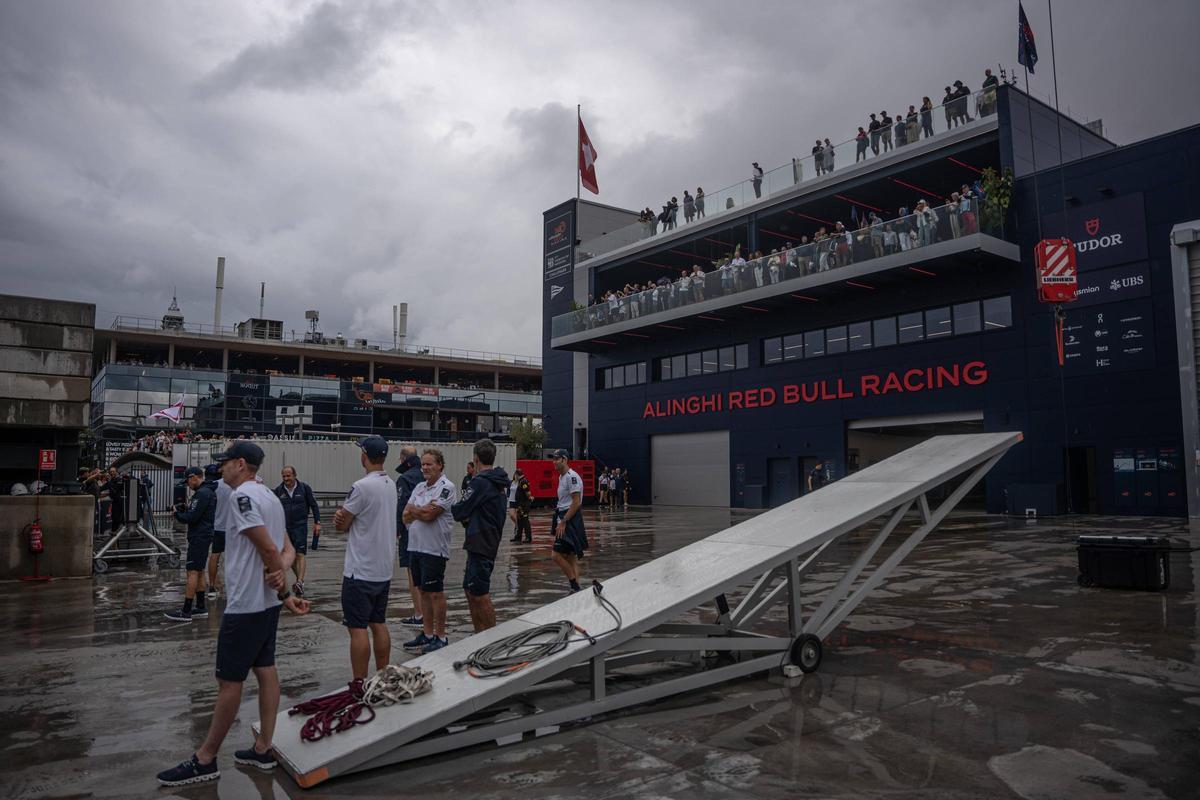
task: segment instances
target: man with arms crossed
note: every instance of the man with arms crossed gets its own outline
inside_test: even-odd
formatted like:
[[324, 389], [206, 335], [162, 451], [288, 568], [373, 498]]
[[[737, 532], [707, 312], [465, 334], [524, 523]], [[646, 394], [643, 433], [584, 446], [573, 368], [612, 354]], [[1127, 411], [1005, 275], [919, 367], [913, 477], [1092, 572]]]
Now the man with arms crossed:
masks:
[[396, 526], [397, 530], [399, 566], [406, 571], [413, 608], [412, 615], [401, 619], [400, 623], [407, 627], [423, 628], [422, 605], [419, 588], [413, 578], [408, 550], [408, 528], [403, 519], [403, 513], [414, 488], [424, 481], [420, 460], [414, 445], [402, 445], [400, 452], [400, 464], [395, 468], [398, 474], [396, 481], [397, 495]]
[[509, 480], [505, 470], [493, 466], [497, 448], [490, 439], [482, 439], [475, 444], [473, 450], [474, 476], [459, 502], [451, 509], [454, 519], [463, 522], [467, 528], [463, 547], [468, 552], [463, 583], [475, 633], [495, 626], [495, 612], [490, 597], [490, 581], [502, 534], [505, 516], [506, 490]]
[[444, 590], [444, 574], [449, 555], [453, 518], [446, 512], [457, 499], [457, 490], [452, 481], [444, 476], [444, 458], [440, 450], [429, 448], [421, 454], [421, 468], [425, 480], [414, 488], [403, 510], [403, 521], [408, 527], [409, 537], [408, 544], [410, 569], [414, 585], [420, 589], [422, 632], [402, 646], [407, 652], [428, 653], [440, 649], [449, 643], [445, 633], [446, 605]]
[[280, 699], [280, 687], [275, 662], [276, 634], [281, 604], [297, 615], [308, 613], [308, 602], [291, 595], [286, 588], [286, 573], [296, 555], [286, 534], [282, 505], [271, 491], [253, 479], [264, 457], [263, 450], [249, 441], [236, 441], [216, 459], [221, 465], [223, 479], [233, 490], [227, 521], [226, 606], [217, 641], [216, 670], [218, 694], [208, 735], [190, 759], [156, 776], [163, 786], [178, 786], [203, 782], [220, 778], [216, 755], [237, 714], [246, 677], [252, 668], [258, 684], [260, 733], [251, 748], [234, 752], [237, 763], [270, 770], [276, 763], [272, 750], [272, 740]]
[[357, 682], [367, 678], [372, 642], [377, 672], [390, 663], [391, 644], [386, 622], [387, 604], [396, 555], [395, 519], [396, 485], [383, 469], [388, 450], [387, 442], [381, 436], [369, 436], [357, 442], [361, 448], [360, 461], [366, 474], [353, 484], [345, 502], [334, 514], [334, 526], [337, 531], [348, 533], [341, 597], [344, 624], [350, 633], [350, 656], [353, 680]]
[[179, 621], [189, 621], [195, 617], [206, 616], [204, 574], [212, 539], [216, 500], [215, 494], [209, 485], [204, 482], [203, 470], [195, 465], [186, 469], [186, 485], [194, 491], [190, 504], [177, 506], [174, 513], [176, 519], [187, 525], [186, 588], [182, 609], [164, 614], [168, 619]]
[[304, 596], [304, 580], [306, 572], [307, 534], [309, 511], [314, 519], [313, 532], [314, 543], [319, 538], [320, 528], [320, 510], [310, 486], [298, 480], [295, 468], [291, 466], [284, 466], [281, 472], [282, 481], [274, 491], [284, 508], [288, 535], [297, 554], [293, 569], [296, 577], [291, 590], [298, 596]]
[[553, 454], [553, 463], [560, 476], [558, 487], [556, 508], [552, 524], [552, 532], [555, 538], [553, 546], [553, 559], [568, 579], [572, 593], [580, 590], [578, 560], [589, 546], [581, 514], [583, 484], [580, 476], [570, 468], [568, 461], [569, 455], [566, 450], [560, 449]]

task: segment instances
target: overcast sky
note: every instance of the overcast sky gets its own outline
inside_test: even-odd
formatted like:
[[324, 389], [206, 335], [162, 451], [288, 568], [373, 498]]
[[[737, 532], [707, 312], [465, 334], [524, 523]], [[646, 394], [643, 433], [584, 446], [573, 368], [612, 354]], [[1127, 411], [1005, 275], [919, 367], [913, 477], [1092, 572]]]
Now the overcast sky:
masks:
[[[957, 78], [978, 89], [984, 67], [1016, 63], [1016, 1], [754, 2], [391, 2], [296, 0], [213, 2], [0, 1], [0, 292], [94, 301], [100, 327], [119, 314], [162, 316], [175, 285], [187, 320], [212, 324], [216, 256], [228, 258], [222, 322], [257, 316], [259, 281], [267, 283], [266, 316], [303, 330], [305, 308], [319, 308], [325, 333], [391, 340], [391, 304], [409, 302], [411, 343], [540, 354], [541, 213], [574, 193], [574, 105], [579, 102], [598, 156], [599, 202], [640, 209], [700, 184], [715, 189], [745, 178], [753, 159], [770, 169], [803, 152], [816, 136], [845, 141], [870, 110], [916, 103]], [[1054, 5], [1061, 104], [1079, 119], [1103, 118], [1108, 137], [1126, 144], [1199, 121], [1200, 1], [1059, 0]], [[1044, 99], [1052, 89], [1046, 0], [1025, 3], [1041, 56], [1031, 90]]]

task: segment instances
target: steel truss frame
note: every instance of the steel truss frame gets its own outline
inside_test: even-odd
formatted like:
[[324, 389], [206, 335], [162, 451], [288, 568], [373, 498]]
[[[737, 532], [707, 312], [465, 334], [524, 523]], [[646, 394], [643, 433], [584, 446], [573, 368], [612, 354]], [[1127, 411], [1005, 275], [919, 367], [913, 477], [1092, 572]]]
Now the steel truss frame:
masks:
[[[406, 741], [373, 741], [356, 752], [328, 758], [319, 769], [307, 768], [291, 756], [297, 745], [285, 743], [286, 716], [280, 718], [275, 747], [285, 768], [306, 788], [336, 775], [395, 764], [489, 742], [504, 744], [556, 732], [564, 725], [778, 668], [789, 678], [818, 669], [822, 643], [945, 518], [1021, 436], [1007, 433], [1010, 439], [940, 473], [936, 480], [928, 481], [849, 523], [807, 538], [805, 551], [783, 551], [721, 585], [690, 608], [709, 606], [715, 598], [716, 620], [710, 623], [681, 623], [679, 606], [645, 614], [645, 624], [631, 626], [549, 664], [537, 664], [536, 677], [512, 683], [506, 692], [485, 693], [474, 709], [463, 703], [408, 728]], [[801, 587], [804, 579], [833, 542], [883, 522], [834, 585], [815, 597], [805, 597]], [[786, 608], [788, 636], [768, 635], [752, 629], [766, 614], [781, 605]], [[539, 705], [541, 695], [562, 700], [564, 681], [587, 684], [587, 698], [557, 707]], [[665, 667], [651, 674], [639, 670], [636, 687], [615, 691], [611, 685], [623, 668], [656, 663]], [[961, 479], [935, 510], [928, 501], [930, 493]], [[749, 589], [731, 609], [726, 596], [751, 581]], [[914, 509], [918, 517], [911, 532], [895, 534]], [[885, 542], [898, 540], [886, 556], [872, 564]]]

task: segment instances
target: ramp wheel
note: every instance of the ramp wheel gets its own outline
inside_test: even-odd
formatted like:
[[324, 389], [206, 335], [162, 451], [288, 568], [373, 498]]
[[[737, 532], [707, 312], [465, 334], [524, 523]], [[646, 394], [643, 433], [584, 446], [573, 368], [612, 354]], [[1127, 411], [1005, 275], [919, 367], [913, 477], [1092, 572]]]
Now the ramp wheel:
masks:
[[98, 574], [102, 574], [108, 571], [108, 563], [103, 559], [94, 559], [94, 572]]
[[174, 569], [179, 567], [181, 562], [179, 554], [171, 554], [163, 557], [162, 560], [167, 566]]
[[822, 645], [820, 639], [815, 634], [803, 634], [796, 639], [791, 648], [790, 655], [791, 662], [799, 667], [805, 673], [812, 673], [819, 667], [822, 657]]
[[1079, 586], [1084, 587], [1089, 587], [1093, 585], [1093, 581], [1088, 578], [1084, 574], [1080, 573], [1077, 577], [1077, 582]]

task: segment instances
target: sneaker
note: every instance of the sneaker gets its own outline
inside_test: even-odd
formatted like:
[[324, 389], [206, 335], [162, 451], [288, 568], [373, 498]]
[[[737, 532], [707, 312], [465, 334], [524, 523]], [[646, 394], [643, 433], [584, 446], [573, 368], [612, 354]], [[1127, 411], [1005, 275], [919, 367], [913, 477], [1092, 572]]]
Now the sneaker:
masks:
[[292, 587], [292, 591], [295, 596], [299, 598], [304, 598], [304, 586], [302, 581], [296, 581]]
[[436, 636], [431, 638], [421, 651], [422, 654], [428, 654], [430, 653], [448, 646], [448, 638], [442, 637], [440, 638]]
[[190, 758], [177, 766], [159, 773], [157, 779], [161, 786], [180, 786], [210, 781], [218, 779], [220, 775], [216, 758], [208, 765], [200, 764], [195, 754]]
[[400, 619], [400, 625], [409, 627], [422, 628], [423, 626], [423, 616], [414, 615]]
[[206, 606], [200, 606], [194, 608], [191, 613], [191, 618], [207, 617], [209, 613]]
[[403, 650], [410, 652], [422, 652], [427, 645], [436, 639], [436, 637], [431, 638], [426, 636], [422, 631], [413, 639], [403, 644]]
[[273, 749], [264, 754], [258, 753], [253, 746], [251, 748], [235, 751], [235, 759], [236, 763], [248, 766], [252, 766], [261, 770], [272, 770], [277, 764]]
[[169, 620], [181, 622], [190, 622], [193, 618], [193, 612], [190, 611], [186, 612], [180, 610], [173, 611], [164, 613], [164, 616]]
[[215, 600], [218, 596], [218, 590], [211, 588], [209, 588], [206, 593], [206, 599], [211, 600]]

